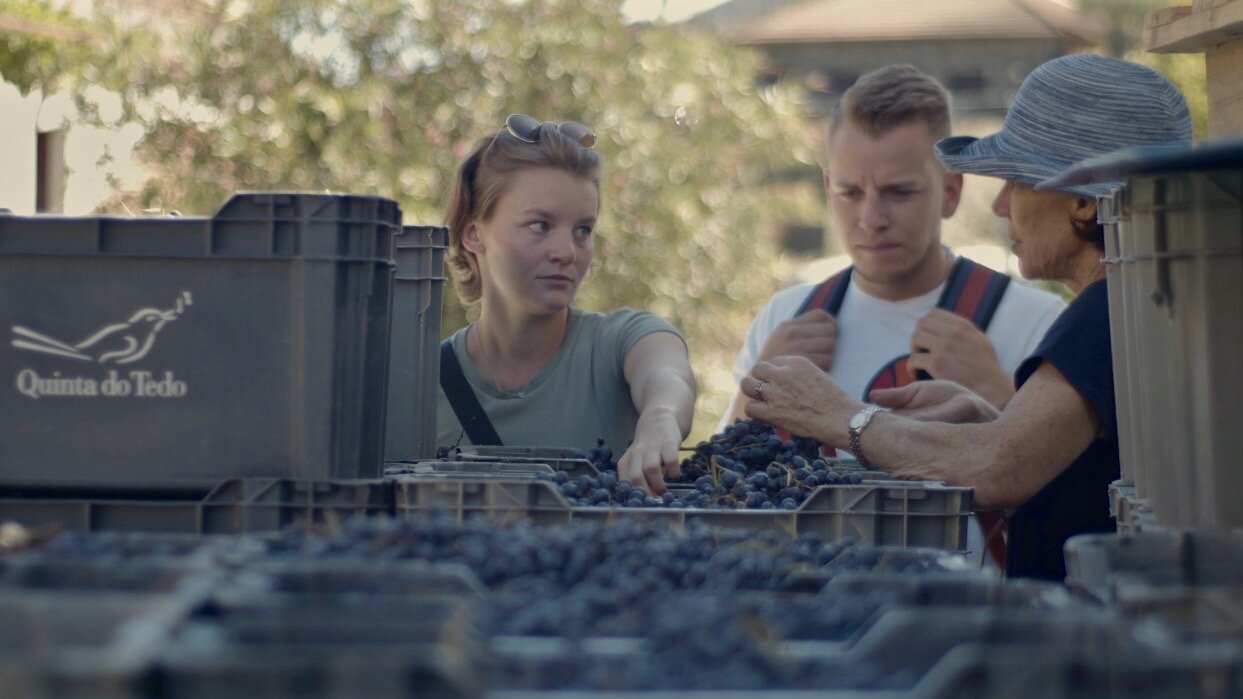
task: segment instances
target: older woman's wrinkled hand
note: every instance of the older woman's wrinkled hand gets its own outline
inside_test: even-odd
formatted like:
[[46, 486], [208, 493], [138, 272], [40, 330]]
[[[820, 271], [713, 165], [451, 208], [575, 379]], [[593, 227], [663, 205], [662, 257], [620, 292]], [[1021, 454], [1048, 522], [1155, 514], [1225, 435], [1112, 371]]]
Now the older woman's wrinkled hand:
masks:
[[992, 421], [1000, 413], [991, 403], [964, 386], [951, 381], [939, 380], [917, 381], [904, 387], [873, 390], [868, 396], [875, 404], [889, 409], [896, 414], [923, 421], [958, 423], [974, 423]]
[[785, 356], [756, 364], [740, 384], [740, 389], [750, 400], [746, 406], [746, 414], [750, 417], [767, 421], [796, 435], [814, 438], [826, 444], [841, 447], [848, 443], [847, 423], [851, 415], [863, 407], [862, 403], [852, 398], [822, 370], [805, 357]]

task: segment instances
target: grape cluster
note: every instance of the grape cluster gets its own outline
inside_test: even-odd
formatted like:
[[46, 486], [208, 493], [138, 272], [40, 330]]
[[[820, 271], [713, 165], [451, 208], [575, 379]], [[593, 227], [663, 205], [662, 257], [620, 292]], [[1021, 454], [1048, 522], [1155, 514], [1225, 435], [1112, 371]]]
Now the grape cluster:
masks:
[[698, 476], [690, 488], [676, 482], [660, 497], [655, 497], [612, 472], [604, 472], [598, 476], [584, 475], [573, 478], [565, 472], [536, 474], [537, 479], [552, 482], [570, 506], [729, 509], [796, 510], [819, 485], [858, 484], [864, 479], [859, 471], [834, 469], [825, 460], [817, 458], [809, 462], [797, 455], [791, 464], [772, 463], [762, 469], [747, 471], [745, 466], [728, 458], [716, 458], [711, 464], [711, 474]]
[[[841, 540], [826, 542], [811, 533], [793, 539], [781, 533], [718, 529], [692, 522], [680, 528], [623, 519], [609, 524], [577, 522], [555, 528], [520, 524], [498, 527], [481, 520], [458, 521], [436, 516], [404, 520], [377, 518], [348, 520], [335, 538], [291, 530], [267, 540], [266, 559], [356, 557], [360, 554], [384, 559], [460, 564], [472, 570], [491, 592], [478, 603], [484, 632], [496, 640], [499, 655], [489, 674], [492, 687], [512, 689], [756, 689], [777, 687], [864, 688], [885, 686], [900, 667], [831, 661], [807, 663], [779, 653], [778, 642], [789, 639], [845, 639], [897, 598], [891, 591], [847, 596], [831, 592], [830, 583], [842, 572], [888, 571], [889, 575], [934, 575], [952, 572], [940, 562], [943, 554], [918, 553]], [[618, 656], [587, 651], [589, 644], [612, 639], [633, 650]], [[534, 636], [563, 641], [554, 653], [524, 653]], [[506, 637], [521, 637], [507, 646]]]
[[[739, 420], [695, 447], [693, 454], [681, 463], [682, 479], [685, 483], [713, 473], [713, 463], [718, 462], [722, 466], [729, 462], [741, 474], [764, 468], [771, 464], [793, 464], [797, 458], [804, 462], [811, 462], [819, 458], [822, 445], [815, 440], [799, 437], [784, 442], [770, 423], [754, 419]], [[739, 464], [746, 469], [738, 470]]]
[[600, 472], [609, 471], [616, 471], [617, 467], [612, 450], [605, 442], [603, 438], [597, 438], [597, 445], [588, 452], [588, 459]]
[[671, 489], [658, 498], [618, 477], [610, 449], [601, 441], [589, 456], [601, 472], [599, 477], [584, 475], [574, 478], [563, 472], [536, 476], [553, 483], [571, 506], [796, 510], [817, 487], [824, 485], [859, 484], [863, 479], [860, 471], [836, 468], [820, 455], [819, 442], [801, 438], [783, 441], [770, 424], [756, 420], [740, 420], [695, 448], [693, 454], [681, 463], [681, 477], [669, 480]]

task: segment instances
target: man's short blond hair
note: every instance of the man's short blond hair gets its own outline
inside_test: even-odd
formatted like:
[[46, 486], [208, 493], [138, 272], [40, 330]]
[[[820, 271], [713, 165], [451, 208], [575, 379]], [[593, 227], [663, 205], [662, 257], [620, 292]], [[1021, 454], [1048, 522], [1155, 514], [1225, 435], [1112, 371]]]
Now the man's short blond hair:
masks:
[[892, 65], [875, 70], [860, 77], [842, 96], [831, 112], [828, 124], [828, 135], [830, 139], [844, 118], [873, 138], [881, 136], [895, 128], [917, 120], [923, 122], [935, 139], [947, 138], [952, 131], [950, 94], [940, 82], [909, 65]]

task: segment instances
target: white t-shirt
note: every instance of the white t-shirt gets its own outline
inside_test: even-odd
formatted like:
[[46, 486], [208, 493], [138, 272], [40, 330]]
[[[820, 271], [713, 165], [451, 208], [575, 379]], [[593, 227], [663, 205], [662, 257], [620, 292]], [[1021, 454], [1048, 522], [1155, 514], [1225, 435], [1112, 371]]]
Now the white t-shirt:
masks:
[[[871, 295], [861, 289], [852, 277], [837, 318], [836, 347], [829, 375], [850, 394], [866, 401], [865, 387], [880, 369], [891, 360], [910, 352], [910, 338], [918, 320], [934, 308], [944, 289], [944, 283], [924, 295], [900, 301], [888, 301]], [[1017, 282], [1009, 284], [985, 334], [992, 343], [1000, 365], [1007, 374], [1012, 375], [1020, 363], [1033, 352], [1050, 326], [1066, 305], [1058, 295]], [[764, 344], [780, 323], [793, 317], [819, 283], [811, 283], [788, 288], [775, 294], [753, 320], [733, 368], [734, 381], [739, 382], [749, 372]], [[718, 426], [718, 431], [726, 426], [724, 418]]]
[[[910, 338], [918, 320], [935, 308], [946, 283], [919, 297], [898, 301], [888, 301], [871, 295], [861, 289], [852, 276], [837, 319], [836, 347], [829, 375], [850, 394], [866, 402], [865, 389], [877, 372], [891, 360], [910, 352]], [[1055, 294], [1015, 281], [1007, 289], [985, 333], [993, 345], [1001, 368], [1011, 377], [1021, 362], [1033, 353], [1050, 326], [1067, 305]], [[755, 317], [733, 368], [734, 379], [737, 384], [749, 371], [764, 344], [780, 323], [793, 317], [819, 283], [808, 283], [777, 292]], [[984, 555], [984, 538], [978, 522], [973, 517], [968, 532], [967, 556], [974, 564], [991, 567], [991, 560]], [[721, 432], [730, 420], [728, 415], [722, 417], [716, 431]]]

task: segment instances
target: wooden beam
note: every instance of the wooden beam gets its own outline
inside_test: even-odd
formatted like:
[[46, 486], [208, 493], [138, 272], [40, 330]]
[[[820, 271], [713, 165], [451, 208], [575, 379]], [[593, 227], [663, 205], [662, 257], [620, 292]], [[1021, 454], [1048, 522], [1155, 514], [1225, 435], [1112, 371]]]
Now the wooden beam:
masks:
[[1144, 34], [1144, 45], [1147, 50], [1154, 53], [1197, 53], [1205, 51], [1208, 47], [1243, 39], [1243, 0], [1198, 0], [1193, 6], [1172, 7], [1152, 13], [1147, 18]]

